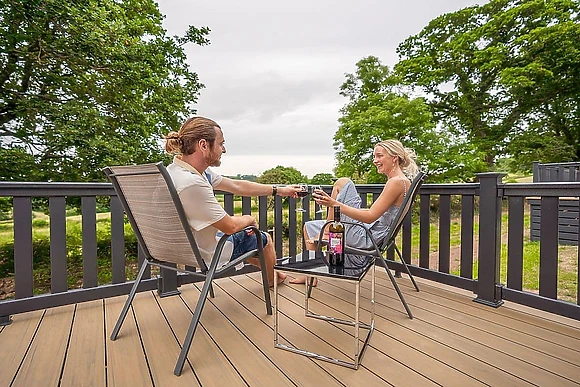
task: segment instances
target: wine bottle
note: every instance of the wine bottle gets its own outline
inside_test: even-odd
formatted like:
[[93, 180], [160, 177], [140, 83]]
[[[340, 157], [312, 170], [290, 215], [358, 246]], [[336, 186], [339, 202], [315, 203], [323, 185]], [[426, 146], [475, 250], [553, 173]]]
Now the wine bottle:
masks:
[[344, 251], [345, 233], [345, 229], [344, 224], [340, 222], [340, 207], [335, 205], [334, 210], [334, 222], [330, 224], [329, 229], [329, 244], [328, 248], [329, 260], [329, 266], [344, 266]]

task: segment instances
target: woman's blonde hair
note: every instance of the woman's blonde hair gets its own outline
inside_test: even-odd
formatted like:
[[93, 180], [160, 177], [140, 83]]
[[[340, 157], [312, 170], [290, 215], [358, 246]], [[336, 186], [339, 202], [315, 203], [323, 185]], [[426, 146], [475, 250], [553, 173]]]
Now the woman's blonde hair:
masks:
[[168, 133], [165, 137], [166, 142], [165, 147], [166, 152], [172, 154], [190, 155], [194, 153], [196, 149], [196, 145], [200, 139], [204, 139], [209, 143], [210, 147], [213, 146], [217, 136], [216, 129], [221, 127], [214, 121], [204, 117], [194, 117], [188, 119], [181, 127], [178, 132], [172, 131]]
[[396, 140], [385, 140], [376, 144], [375, 147], [379, 146], [386, 150], [390, 156], [397, 157], [398, 161], [400, 167], [407, 177], [412, 178], [418, 173], [419, 169], [415, 161], [416, 157], [415, 153], [412, 149], [404, 147], [400, 141]]

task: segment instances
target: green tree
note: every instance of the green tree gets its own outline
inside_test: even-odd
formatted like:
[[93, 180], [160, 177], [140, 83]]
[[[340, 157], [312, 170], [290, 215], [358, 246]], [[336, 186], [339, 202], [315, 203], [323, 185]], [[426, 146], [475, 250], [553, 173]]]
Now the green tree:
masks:
[[334, 179], [335, 179], [333, 175], [328, 173], [318, 173], [313, 176], [310, 180], [310, 184], [327, 185], [331, 185], [334, 183]]
[[257, 182], [264, 184], [296, 184], [308, 181], [308, 178], [299, 171], [293, 167], [276, 166], [276, 167], [265, 171], [258, 177]]
[[[453, 129], [455, 135], [464, 138], [478, 150], [490, 169], [498, 156], [510, 155], [516, 160], [523, 155], [527, 157], [531, 154], [546, 157], [553, 155], [557, 159], [580, 158], [580, 110], [579, 106], [580, 78], [578, 42], [580, 38], [580, 3], [573, 0], [492, 0], [485, 5], [469, 7], [435, 18], [419, 34], [410, 37], [398, 46], [398, 52], [402, 59], [394, 68], [406, 83], [418, 87], [425, 93], [439, 123]], [[538, 138], [540, 133], [546, 133], [559, 139]], [[554, 155], [550, 149], [562, 149]]]
[[372, 163], [374, 144], [386, 139], [399, 139], [405, 146], [415, 150], [421, 168], [430, 175], [430, 181], [449, 181], [469, 179], [477, 168], [471, 161], [473, 158], [469, 146], [456, 139], [451, 138], [447, 131], [435, 127], [430, 109], [422, 98], [411, 98], [401, 90], [400, 80], [393, 75], [387, 66], [382, 65], [378, 58], [371, 56], [361, 60], [356, 64], [357, 68], [356, 73], [346, 75], [346, 79], [341, 88], [341, 95], [350, 100], [341, 110], [342, 115], [339, 119], [340, 126], [334, 137], [334, 145], [338, 162], [335, 172], [337, 176], [347, 176], [360, 183], [376, 183], [385, 181], [385, 177], [378, 174]]
[[196, 101], [201, 85], [196, 74], [189, 70], [183, 45], [190, 42], [202, 45], [209, 43], [206, 37], [210, 29], [190, 27], [184, 37], [168, 37], [162, 26], [162, 17], [155, 0], [90, 0], [68, 1], [38, 0], [4, 0], [0, 12], [0, 159], [19, 160], [10, 171], [3, 169], [1, 179], [78, 181], [103, 179], [101, 168], [108, 164], [137, 163], [161, 158], [159, 141], [164, 133], [179, 126], [184, 117], [193, 113], [192, 104]]

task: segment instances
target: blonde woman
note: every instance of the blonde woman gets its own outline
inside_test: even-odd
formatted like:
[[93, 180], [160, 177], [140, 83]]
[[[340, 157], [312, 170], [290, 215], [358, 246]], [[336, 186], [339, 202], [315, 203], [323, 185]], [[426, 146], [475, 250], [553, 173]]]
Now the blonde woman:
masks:
[[[347, 178], [341, 178], [336, 181], [330, 196], [322, 190], [318, 190], [312, 195], [317, 204], [329, 207], [328, 216], [332, 219], [332, 207], [339, 206], [341, 211], [341, 220], [362, 224], [369, 229], [374, 239], [380, 241], [386, 236], [390, 226], [402, 203], [411, 185], [411, 180], [418, 172], [414, 153], [411, 149], [404, 147], [398, 140], [384, 140], [375, 145], [373, 153], [373, 162], [379, 173], [386, 175], [388, 179], [379, 197], [373, 203], [370, 208], [361, 208], [362, 201], [353, 182]], [[369, 249], [373, 247], [372, 242], [362, 227], [347, 225], [345, 239], [348, 246], [363, 249]], [[315, 243], [326, 220], [314, 220], [305, 223], [303, 233], [308, 251], [317, 249]], [[290, 283], [304, 283], [305, 277], [292, 279]]]

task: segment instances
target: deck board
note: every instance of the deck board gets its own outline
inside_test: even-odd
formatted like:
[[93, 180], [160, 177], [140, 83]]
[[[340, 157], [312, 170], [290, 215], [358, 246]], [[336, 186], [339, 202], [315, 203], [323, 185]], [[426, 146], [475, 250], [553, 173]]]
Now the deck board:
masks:
[[[409, 292], [406, 296], [407, 301], [418, 319], [426, 322], [431, 325], [452, 333], [458, 337], [464, 338], [473, 343], [478, 344], [480, 348], [473, 348], [472, 356], [482, 356], [481, 353], [491, 351], [490, 355], [493, 359], [495, 366], [499, 368], [508, 364], [508, 368], [515, 370], [515, 375], [529, 382], [543, 385], [550, 382], [555, 382], [560, 385], [574, 385], [580, 374], [580, 369], [576, 366], [554, 359], [550, 356], [533, 351], [519, 343], [511, 342], [504, 337], [500, 337], [487, 333], [483, 329], [489, 325], [482, 322], [479, 328], [465, 325], [455, 320], [461, 314], [454, 309], [446, 308], [444, 316], [436, 312], [441, 312], [440, 306], [422, 300], [417, 296]], [[376, 291], [385, 295], [378, 301], [395, 308], [401, 302], [381, 287]], [[491, 312], [483, 310], [481, 314], [484, 319]], [[510, 335], [510, 331], [506, 329], [503, 335]]]
[[[420, 335], [407, 329], [401, 325], [377, 316], [377, 337], [385, 337], [384, 342], [376, 340], [374, 335], [371, 343], [372, 347], [383, 348], [393, 353], [393, 359], [402, 364], [411, 365], [430, 378], [444, 385], [478, 385], [479, 381], [489, 383], [489, 377], [493, 376], [496, 385], [514, 384], [521, 381], [504, 373], [498, 375], [495, 369], [475, 359], [471, 358], [452, 348], [443, 345], [439, 342], [428, 337]], [[321, 282], [320, 292], [313, 295], [323, 303], [332, 304], [336, 293], [326, 293], [327, 286], [325, 282]], [[410, 321], [421, 324], [420, 319], [409, 320], [406, 314], [401, 313], [399, 317], [402, 322]], [[407, 354], [406, 358], [401, 355], [402, 350]], [[342, 306], [345, 311], [351, 308]]]
[[[282, 342], [286, 341], [294, 346], [322, 354], [346, 359], [345, 352], [340, 352], [340, 348], [344, 351], [346, 346], [349, 345], [346, 350], [351, 350], [350, 344], [354, 342], [350, 336], [327, 323], [304, 317], [302, 310], [298, 311], [294, 304], [283, 297], [279, 299], [281, 312], [279, 333], [283, 336]], [[316, 363], [324, 370], [346, 385], [355, 385], [359, 383], [363, 385], [380, 385], [387, 382], [364, 365], [357, 371], [318, 360], [309, 360]], [[258, 293], [259, 285], [256, 278], [240, 278], [232, 279], [248, 289], [255, 289], [254, 296], [262, 299], [263, 295]], [[309, 375], [305, 375], [307, 379], [304, 384], [318, 385], [322, 382]], [[295, 358], [303, 356], [272, 348], [276, 351], [286, 352]], [[288, 290], [285, 285], [279, 289], [282, 294]], [[269, 321], [271, 321], [269, 325], [273, 328], [273, 317], [269, 316]], [[273, 333], [272, 331], [270, 344], [273, 348]]]
[[106, 374], [104, 361], [105, 357], [105, 352], [103, 343], [105, 342], [104, 331], [104, 313], [102, 300], [98, 300], [79, 304], [78, 304], [75, 312], [71, 335], [63, 372], [61, 384], [65, 386], [89, 386], [102, 387], [106, 386]]
[[[198, 327], [196, 332], [188, 358], [190, 363], [195, 364], [194, 372], [198, 383], [205, 386], [246, 386], [243, 380], [212, 339], [202, 327]], [[170, 297], [160, 298], [156, 297], [159, 303], [181, 345], [183, 342], [193, 314], [187, 307], [185, 303], [181, 297]], [[174, 353], [168, 357], [173, 364], [172, 370], [177, 360], [177, 353]], [[192, 372], [191, 368], [184, 368], [182, 375]], [[182, 291], [193, 291], [190, 289], [185, 289]]]
[[[181, 377], [173, 376], [173, 369], [199, 295], [200, 284], [182, 286], [180, 296], [160, 298], [155, 291], [138, 294], [116, 341], [110, 341], [109, 336], [125, 300], [125, 296], [16, 315], [12, 324], [0, 329], [0, 386], [163, 386], [167, 385], [236, 386], [322, 385], [331, 386], [415, 385], [419, 386], [536, 385], [580, 386], [580, 322], [509, 303], [496, 309], [473, 302], [473, 293], [420, 279], [421, 292], [416, 293], [407, 278], [397, 279], [415, 316], [414, 320], [409, 319], [386, 274], [381, 268], [377, 272], [376, 329], [358, 371], [273, 348], [273, 316], [266, 315], [259, 273], [216, 280], [214, 286], [216, 298], [208, 299]], [[285, 284], [280, 287], [280, 335], [293, 345], [320, 353], [344, 358], [353, 351], [353, 328], [307, 318], [303, 314], [303, 286]], [[354, 287], [346, 283], [322, 279], [313, 293], [311, 309], [323, 314], [341, 317], [351, 316], [354, 306]], [[367, 278], [363, 283], [361, 294], [361, 320], [367, 319], [370, 311], [370, 282]]]
[[102, 345], [106, 344], [107, 364], [107, 378], [109, 386], [153, 386], [146, 358], [142, 348], [135, 321], [132, 309], [128, 312], [122, 327], [115, 341], [111, 341], [109, 338], [127, 297], [121, 296], [105, 300], [106, 342]]
[[[223, 311], [231, 322], [237, 325], [251, 341], [259, 345], [275, 364], [285, 364], [284, 371], [289, 378], [300, 385], [306, 385], [316, 380], [325, 386], [341, 385], [339, 381], [330, 373], [326, 371], [315, 362], [308, 358], [273, 348], [273, 317], [265, 315], [264, 302], [252, 292], [236, 281], [222, 281], [215, 287], [216, 298], [210, 301]], [[234, 297], [239, 304], [240, 308], [227, 308], [227, 296]], [[261, 324], [262, 329], [247, 329], [253, 324]], [[255, 287], [250, 284], [250, 288]], [[245, 313], [246, 309], [250, 313]]]
[[[231, 363], [248, 384], [259, 386], [271, 386], [275, 384], [280, 386], [287, 385], [292, 385], [291, 381], [283, 374], [269, 358], [262, 356], [260, 349], [238, 330], [229, 320], [225, 319], [221, 312], [211, 302], [207, 302], [204, 309], [201, 319], [201, 323], [203, 327], [211, 336], [216, 338], [216, 342], [221, 351], [225, 354]], [[196, 287], [192, 287], [182, 293], [182, 297], [188, 304], [193, 311], [198, 299], [199, 292]], [[247, 328], [256, 330], [255, 325]]]
[[[364, 367], [375, 372], [378, 376], [394, 385], [413, 385], [418, 384], [423, 385], [432, 383], [441, 384], [448, 380], [449, 385], [464, 386], [468, 383], [475, 385], [474, 380], [465, 375], [460, 374], [420, 352], [401, 343], [377, 329], [373, 335], [370, 346], [363, 360]], [[321, 289], [317, 289], [312, 301], [311, 300], [312, 309], [324, 315], [331, 315], [347, 319], [354, 306], [353, 304], [341, 303], [331, 308], [322, 300], [324, 284], [320, 283]], [[302, 313], [299, 303], [302, 297], [297, 290], [284, 292], [287, 296], [292, 298], [296, 296], [294, 308], [297, 314]], [[335, 298], [331, 296], [327, 301], [333, 302]], [[350, 343], [353, 337], [348, 337]], [[418, 373], [414, 368], [420, 370]], [[355, 377], [359, 376], [354, 373]]]
[[11, 325], [3, 327], [4, 328], [0, 333], [0, 347], [3, 353], [0, 357], [2, 360], [0, 370], [0, 386], [6, 386], [10, 384], [16, 375], [26, 353], [43, 315], [45, 311], [34, 311], [17, 315], [13, 317], [13, 321]]
[[139, 331], [153, 381], [155, 386], [194, 386], [199, 384], [189, 364], [185, 363], [181, 377], [173, 379], [173, 373], [176, 362], [175, 354], [180, 352], [181, 348], [165, 319], [163, 314], [151, 292], [137, 294], [133, 306], [138, 323]]
[[30, 386], [53, 385], [58, 384], [63, 366], [71, 329], [72, 322], [75, 309], [75, 305], [67, 305], [47, 310], [27, 352], [23, 362], [14, 381], [14, 385], [19, 386]]

